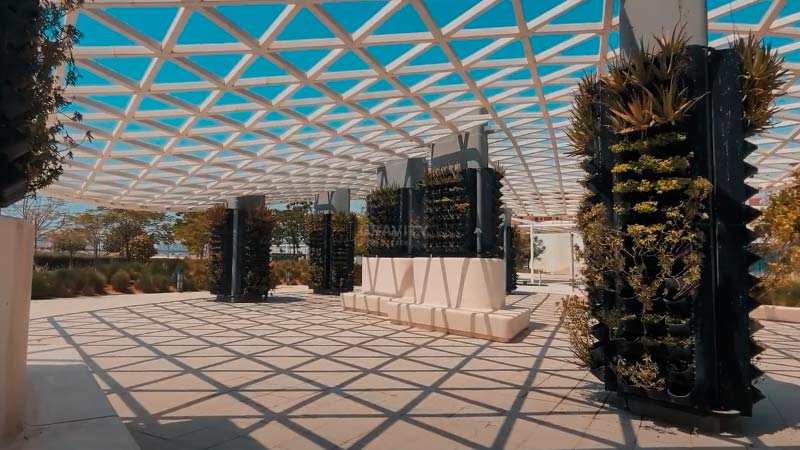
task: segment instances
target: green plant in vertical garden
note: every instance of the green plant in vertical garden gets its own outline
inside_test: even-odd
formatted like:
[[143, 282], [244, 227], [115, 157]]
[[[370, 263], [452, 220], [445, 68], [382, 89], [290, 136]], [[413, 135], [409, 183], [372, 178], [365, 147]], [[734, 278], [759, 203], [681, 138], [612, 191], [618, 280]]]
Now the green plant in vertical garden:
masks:
[[212, 294], [220, 294], [224, 283], [222, 279], [224, 270], [223, 263], [224, 230], [226, 218], [228, 213], [226, 209], [223, 205], [214, 205], [206, 211], [207, 219], [210, 229], [210, 236], [208, 266], [209, 289]]
[[777, 111], [775, 101], [780, 94], [780, 90], [788, 79], [789, 71], [785, 67], [784, 57], [780, 55], [767, 44], [753, 34], [734, 40], [733, 47], [739, 54], [742, 66], [742, 73], [739, 77], [743, 96], [742, 105], [746, 132], [750, 135], [761, 133], [772, 125], [772, 119]]
[[608, 286], [604, 278], [604, 273], [620, 273], [624, 268], [624, 259], [622, 253], [617, 250], [622, 246], [624, 235], [613, 227], [603, 204], [599, 203], [592, 203], [588, 198], [584, 198], [580, 205], [576, 220], [578, 229], [582, 232], [584, 244], [582, 248], [576, 248], [576, 257], [583, 262], [581, 272], [588, 287], [610, 290], [614, 290], [614, 286]]
[[354, 235], [356, 218], [354, 214], [347, 212], [337, 212], [331, 215], [331, 234], [332, 238], [331, 259], [331, 287], [340, 292], [352, 291], [353, 287], [354, 253]]
[[466, 230], [469, 200], [465, 183], [464, 172], [459, 165], [453, 165], [430, 170], [426, 173], [421, 182], [421, 186], [425, 188], [425, 214], [427, 229], [425, 236], [425, 247], [428, 252], [439, 255], [458, 254], [464, 245], [465, 237], [470, 230]]
[[367, 246], [369, 254], [378, 255], [402, 251], [403, 247], [401, 228], [402, 227], [401, 192], [397, 186], [388, 186], [375, 189], [366, 196], [366, 211], [368, 223], [367, 232]]
[[596, 73], [592, 72], [584, 75], [578, 84], [573, 103], [570, 125], [565, 132], [573, 148], [570, 155], [578, 155], [585, 156], [589, 154], [595, 140], [599, 134], [599, 123], [595, 118], [595, 113], [594, 104], [599, 99], [600, 89], [600, 82]]
[[245, 212], [245, 239], [242, 258], [243, 296], [252, 299], [262, 299], [267, 295], [270, 288], [269, 266], [270, 262], [270, 253], [272, 237], [272, 228], [275, 221], [275, 216], [272, 211], [263, 206]]
[[325, 227], [324, 215], [319, 213], [310, 213], [305, 216], [305, 227], [308, 237], [309, 257], [309, 285], [313, 288], [321, 287], [324, 283], [325, 278], [324, 269], [324, 260], [325, 256], [323, 252], [324, 236], [324, 225]]

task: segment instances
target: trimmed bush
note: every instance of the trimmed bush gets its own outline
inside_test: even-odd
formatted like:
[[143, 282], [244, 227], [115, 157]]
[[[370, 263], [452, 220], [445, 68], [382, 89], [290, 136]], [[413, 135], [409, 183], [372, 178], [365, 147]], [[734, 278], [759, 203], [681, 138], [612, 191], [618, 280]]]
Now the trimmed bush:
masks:
[[119, 262], [112, 262], [114, 263], [109, 263], [97, 266], [97, 270], [99, 271], [105, 276], [106, 280], [110, 280], [115, 273], [119, 270], [124, 267], [124, 264]]
[[31, 296], [32, 299], [44, 299], [52, 297], [53, 286], [52, 277], [50, 272], [33, 272]]
[[145, 293], [156, 293], [169, 292], [170, 290], [171, 279], [167, 276], [159, 274], [152, 274], [147, 272], [143, 272], [136, 281], [135, 284], [136, 288]]
[[[69, 297], [74, 295], [76, 291], [79, 292], [83, 287], [85, 283], [82, 283], [75, 275], [75, 271], [70, 269], [61, 269], [51, 272], [52, 280], [52, 286], [51, 295], [56, 298]], [[80, 287], [77, 290], [76, 287]]]
[[196, 291], [198, 290], [198, 286], [197, 282], [193, 279], [191, 278], [185, 277], [183, 283], [183, 291], [186, 292]]
[[145, 271], [145, 264], [140, 262], [132, 262], [124, 265], [124, 269], [128, 274], [131, 280], [137, 280], [141, 274]]
[[157, 292], [170, 292], [171, 278], [165, 275], [156, 274], [152, 276], [153, 285]]
[[111, 284], [114, 290], [121, 293], [127, 293], [130, 291], [131, 277], [129, 273], [125, 270], [119, 270], [112, 276], [111, 280]]
[[148, 273], [142, 273], [135, 282], [135, 287], [145, 293], [153, 293], [157, 292], [155, 284], [153, 280], [153, 276]]
[[91, 286], [94, 294], [100, 295], [105, 294], [105, 288], [107, 283], [107, 279], [105, 275], [99, 271], [95, 269], [85, 269], [86, 273], [88, 286]]

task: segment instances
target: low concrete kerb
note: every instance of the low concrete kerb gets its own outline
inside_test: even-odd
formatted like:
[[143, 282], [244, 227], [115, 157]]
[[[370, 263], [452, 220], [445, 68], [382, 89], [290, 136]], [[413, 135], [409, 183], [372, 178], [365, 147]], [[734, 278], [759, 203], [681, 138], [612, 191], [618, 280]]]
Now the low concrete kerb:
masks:
[[754, 319], [782, 322], [795, 323], [800, 323], [800, 307], [793, 307], [770, 305], [761, 305], [750, 313], [750, 317]]

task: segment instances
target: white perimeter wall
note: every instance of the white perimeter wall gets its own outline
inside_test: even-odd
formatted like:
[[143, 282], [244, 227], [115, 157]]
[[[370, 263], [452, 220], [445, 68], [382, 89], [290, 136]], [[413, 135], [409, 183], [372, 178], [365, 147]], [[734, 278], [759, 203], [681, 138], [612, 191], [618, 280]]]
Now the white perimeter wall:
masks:
[[[538, 234], [534, 233], [535, 236], [542, 240], [546, 248], [544, 253], [540, 256], [539, 260], [534, 262], [534, 269], [539, 269], [547, 273], [569, 276], [571, 267], [570, 233], [556, 233]], [[574, 244], [582, 246], [582, 240], [580, 234], [574, 232]], [[579, 264], [576, 260], [575, 266], [576, 278], [579, 274]]]

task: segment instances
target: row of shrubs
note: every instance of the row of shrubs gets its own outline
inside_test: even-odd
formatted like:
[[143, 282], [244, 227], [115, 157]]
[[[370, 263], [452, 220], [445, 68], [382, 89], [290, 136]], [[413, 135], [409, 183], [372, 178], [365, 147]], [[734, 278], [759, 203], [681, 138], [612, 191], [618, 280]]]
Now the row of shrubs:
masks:
[[[66, 268], [97, 267], [112, 264], [122, 265], [127, 264], [125, 260], [117, 256], [107, 255], [95, 257], [91, 254], [78, 253], [70, 257], [67, 253], [55, 252], [37, 252], [34, 256], [34, 265], [38, 267], [45, 267], [49, 270], [54, 270]], [[294, 261], [302, 259], [304, 255], [291, 253], [272, 253], [270, 258], [274, 261]], [[165, 259], [165, 261], [185, 261], [178, 259]]]
[[179, 267], [183, 273], [183, 291], [195, 291], [206, 286], [205, 264], [203, 261], [189, 260], [152, 260], [146, 263], [138, 262], [115, 262], [99, 265], [95, 268], [90, 267], [52, 270], [42, 270], [38, 267], [33, 274], [31, 299], [59, 298], [108, 294], [112, 290], [119, 293], [131, 293], [134, 289], [146, 293], [169, 292], [176, 289], [177, 274]]
[[779, 306], [800, 307], [800, 279], [797, 280], [789, 284], [766, 289], [758, 299], [760, 303]]
[[[37, 267], [33, 274], [31, 299], [61, 298], [79, 296], [103, 295], [112, 291], [120, 293], [131, 293], [134, 289], [144, 293], [158, 293], [176, 290], [177, 274], [180, 268], [183, 274], [183, 291], [208, 290], [207, 264], [205, 260], [154, 259], [147, 262], [128, 262], [116, 261], [100, 264], [96, 267], [65, 268], [54, 270]], [[308, 261], [304, 259], [292, 260], [271, 261], [270, 277], [272, 287], [279, 284], [300, 285], [308, 285], [309, 273]], [[360, 265], [356, 265], [354, 273], [355, 284], [360, 286], [361, 270]]]

